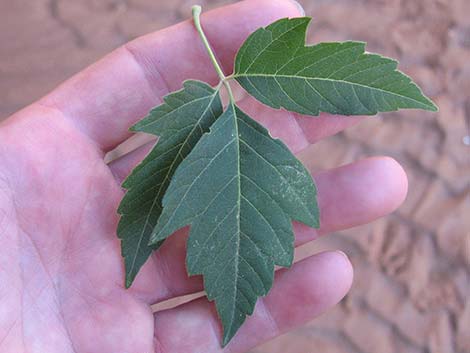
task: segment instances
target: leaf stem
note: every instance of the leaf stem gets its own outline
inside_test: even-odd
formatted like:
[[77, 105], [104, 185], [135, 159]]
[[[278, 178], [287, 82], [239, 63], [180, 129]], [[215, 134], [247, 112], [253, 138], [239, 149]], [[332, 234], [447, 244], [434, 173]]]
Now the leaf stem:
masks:
[[194, 5], [192, 8], [192, 13], [195, 26], [202, 41], [206, 49], [212, 63], [221, 81], [226, 88], [230, 98], [230, 101], [234, 103], [235, 101], [230, 85], [228, 81], [232, 76], [226, 77], [216, 57], [206, 36], [202, 28], [200, 18], [201, 13], [202, 9], [200, 5]]
[[225, 86], [229, 96], [230, 102], [235, 104], [235, 99], [230, 85], [229, 80], [226, 80], [222, 81], [224, 85]]
[[220, 79], [220, 80], [224, 81], [226, 78], [220, 66], [207, 38], [202, 28], [200, 20], [200, 16], [202, 9], [200, 5], [193, 5], [192, 10], [193, 18], [195, 26], [206, 49], [209, 56]]

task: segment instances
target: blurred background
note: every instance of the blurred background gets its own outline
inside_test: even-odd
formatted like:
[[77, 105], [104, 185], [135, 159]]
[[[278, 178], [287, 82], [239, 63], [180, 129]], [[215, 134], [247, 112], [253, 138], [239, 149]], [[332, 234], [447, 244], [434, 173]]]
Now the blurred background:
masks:
[[[404, 166], [409, 178], [409, 195], [403, 206], [391, 216], [365, 226], [324, 237], [299, 249], [297, 259], [325, 249], [341, 249], [349, 255], [355, 268], [355, 280], [350, 294], [335, 308], [314, 321], [249, 353], [431, 353], [470, 352], [470, 168], [470, 0], [300, 0], [308, 15], [313, 17], [309, 42], [354, 39], [368, 42], [368, 50], [400, 59], [400, 69], [412, 76], [441, 109], [438, 114], [408, 111], [368, 119], [357, 126], [317, 144], [302, 154], [302, 159], [313, 169], [331, 168], [364, 157], [380, 154], [392, 156]], [[218, 0], [0, 0], [0, 120], [45, 94], [59, 83], [123, 43], [145, 33], [157, 30], [189, 17], [191, 5], [198, 2], [208, 9], [233, 2]]]

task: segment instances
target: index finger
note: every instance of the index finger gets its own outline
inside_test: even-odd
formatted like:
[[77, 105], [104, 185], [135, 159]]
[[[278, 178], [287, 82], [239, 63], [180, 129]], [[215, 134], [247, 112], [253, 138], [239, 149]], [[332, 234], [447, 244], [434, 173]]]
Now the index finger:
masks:
[[[180, 88], [184, 80], [189, 78], [203, 80], [211, 84], [216, 83], [217, 76], [194, 27], [189, 20], [157, 32], [146, 35], [124, 45], [67, 81], [39, 102], [42, 105], [58, 110], [78, 128], [93, 140], [104, 151], [108, 151], [129, 137], [128, 127], [148, 113], [150, 108], [160, 103], [163, 96], [172, 91]], [[300, 15], [299, 7], [292, 0], [248, 0], [205, 13], [202, 17], [202, 25], [223, 67], [227, 72], [231, 70], [235, 54], [246, 37], [257, 28], [268, 24], [281, 17], [292, 17]]]

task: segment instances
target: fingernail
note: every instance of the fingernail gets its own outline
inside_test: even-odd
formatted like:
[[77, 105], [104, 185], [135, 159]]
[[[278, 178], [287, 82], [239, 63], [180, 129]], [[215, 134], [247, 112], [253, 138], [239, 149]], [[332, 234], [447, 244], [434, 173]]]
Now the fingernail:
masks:
[[337, 253], [344, 257], [345, 260], [349, 262], [349, 258], [348, 257], [344, 252], [340, 250], [336, 250], [336, 254]]
[[300, 16], [305, 16], [305, 11], [303, 7], [299, 2], [295, 0], [291, 0], [293, 4], [294, 3], [298, 9], [299, 10]]

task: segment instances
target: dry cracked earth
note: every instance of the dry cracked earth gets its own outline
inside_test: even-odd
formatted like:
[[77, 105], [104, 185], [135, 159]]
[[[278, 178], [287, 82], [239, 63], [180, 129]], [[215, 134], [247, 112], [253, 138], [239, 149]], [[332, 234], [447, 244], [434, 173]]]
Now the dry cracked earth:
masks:
[[[368, 119], [357, 126], [317, 144], [303, 154], [312, 156], [311, 167], [318, 169], [333, 167], [367, 156], [383, 154], [396, 158], [407, 170], [410, 185], [408, 198], [402, 207], [392, 215], [369, 225], [325, 237], [298, 250], [298, 258], [326, 249], [340, 248], [350, 256], [355, 268], [355, 280], [350, 294], [335, 308], [314, 321], [256, 349], [250, 353], [433, 353], [470, 352], [470, 199], [469, 195], [470, 155], [470, 0], [302, 0], [307, 14], [314, 17], [310, 35], [310, 42], [352, 39], [368, 41], [368, 50], [400, 59], [400, 68], [414, 78], [441, 108], [438, 114], [409, 111]], [[121, 44], [142, 34], [162, 28], [188, 17], [192, 0], [161, 1], [157, 0], [0, 0], [0, 119], [40, 97], [65, 79]], [[199, 2], [207, 9], [232, 1], [207, 0]]]

